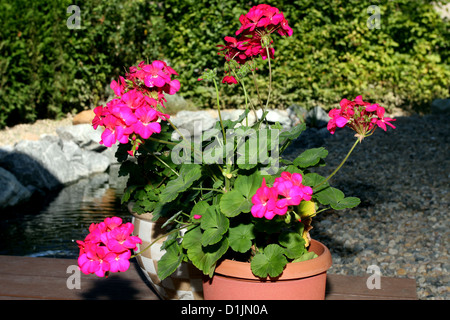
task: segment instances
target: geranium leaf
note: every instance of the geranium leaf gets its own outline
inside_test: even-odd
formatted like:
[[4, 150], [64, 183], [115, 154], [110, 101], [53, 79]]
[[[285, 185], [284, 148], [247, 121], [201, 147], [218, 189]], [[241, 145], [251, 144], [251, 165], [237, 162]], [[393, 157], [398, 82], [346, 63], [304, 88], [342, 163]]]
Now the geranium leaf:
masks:
[[212, 277], [214, 272], [215, 266], [218, 260], [225, 254], [229, 247], [227, 238], [223, 238], [216, 244], [204, 247], [201, 243], [202, 233], [200, 227], [194, 226], [189, 229], [185, 234], [182, 243], [183, 248], [187, 249], [187, 253], [188, 257], [195, 267], [202, 271], [206, 275]]
[[229, 221], [227, 217], [216, 209], [216, 205], [208, 208], [202, 216], [201, 221], [201, 227], [204, 231], [201, 240], [202, 246], [212, 245], [218, 242], [222, 239], [224, 233], [228, 231]]
[[306, 252], [305, 245], [305, 241], [301, 235], [302, 234], [300, 234], [296, 232], [283, 232], [285, 233], [281, 233], [279, 237], [279, 244], [285, 247], [285, 252], [284, 252], [287, 257], [291, 259], [295, 259], [299, 257], [305, 253]]
[[228, 192], [222, 196], [219, 204], [220, 206], [220, 210], [228, 217], [234, 217], [238, 215], [242, 212], [250, 212], [252, 204], [237, 190], [233, 190]]
[[180, 249], [177, 241], [172, 241], [170, 245], [164, 249], [167, 251], [165, 253], [158, 262], [158, 269], [157, 273], [158, 277], [162, 280], [173, 273], [178, 267], [181, 263], [183, 261], [184, 255]]
[[229, 229], [229, 234], [228, 238], [230, 246], [233, 250], [239, 252], [244, 253], [250, 249], [252, 245], [252, 241], [255, 237], [254, 232], [254, 224], [241, 224], [237, 226]]
[[[302, 183], [313, 188], [323, 182], [326, 178], [316, 173], [309, 173], [305, 175], [304, 174]], [[314, 190], [315, 193], [318, 193], [319, 191], [329, 187], [329, 183], [328, 182], [324, 182], [319, 188]]]
[[284, 249], [276, 244], [269, 244], [263, 251], [256, 254], [253, 258], [251, 262], [251, 269], [254, 275], [262, 278], [266, 278], [267, 276], [274, 277], [279, 276], [282, 272], [288, 261], [284, 255]]
[[291, 262], [298, 262], [305, 261], [318, 257], [318, 255], [316, 253], [312, 252], [306, 252], [306, 253], [302, 255]]
[[262, 181], [262, 176], [257, 172], [256, 172], [249, 176], [242, 175], [238, 176], [234, 184], [234, 188], [240, 192], [243, 196], [251, 201], [251, 197], [255, 194], [258, 188], [261, 187]]
[[347, 197], [343, 199], [336, 204], [331, 204], [331, 207], [336, 210], [341, 210], [355, 207], [359, 205], [360, 203], [360, 199], [356, 197]]
[[320, 203], [324, 205], [334, 205], [339, 203], [345, 196], [343, 192], [337, 189], [332, 187], [329, 187], [322, 190], [318, 193], [317, 194], [317, 198]]
[[293, 163], [295, 165], [302, 168], [310, 167], [316, 165], [320, 160], [325, 158], [328, 154], [328, 152], [325, 148], [321, 147], [319, 148], [313, 148], [305, 151], [296, 158]]
[[184, 164], [181, 168], [179, 175], [177, 178], [168, 182], [165, 188], [160, 195], [160, 201], [164, 203], [170, 202], [174, 200], [180, 193], [188, 189], [194, 182], [202, 177], [201, 166], [197, 164]]

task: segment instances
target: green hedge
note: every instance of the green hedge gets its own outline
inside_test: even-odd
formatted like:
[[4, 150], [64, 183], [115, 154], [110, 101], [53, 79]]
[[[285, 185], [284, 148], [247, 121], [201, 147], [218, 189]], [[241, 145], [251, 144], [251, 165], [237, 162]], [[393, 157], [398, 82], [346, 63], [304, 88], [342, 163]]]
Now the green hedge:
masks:
[[[222, 68], [223, 60], [217, 54], [216, 45], [222, 42], [224, 36], [233, 34], [239, 27], [238, 17], [259, 1], [180, 0], [150, 1], [106, 1], [94, 0], [85, 2], [57, 0], [12, 1], [0, 0], [0, 73], [0, 128], [41, 118], [52, 118], [94, 107], [108, 99], [111, 94], [108, 82], [124, 72], [124, 68], [143, 60], [165, 59], [178, 71], [182, 87], [179, 94], [198, 108], [209, 107], [214, 103], [212, 87], [208, 84], [196, 80], [204, 68]], [[327, 109], [335, 105], [342, 97], [353, 98], [360, 93], [369, 100], [383, 103], [387, 107], [400, 107], [426, 111], [432, 99], [449, 96], [450, 63], [449, 58], [449, 27], [425, 0], [363, 1], [328, 1], [301, 0], [297, 1], [266, 1], [284, 12], [295, 34], [290, 38], [276, 37], [275, 46], [273, 107], [284, 108], [294, 103], [309, 108], [319, 104]], [[226, 107], [240, 107], [243, 101], [239, 87], [222, 86], [223, 93], [230, 94], [223, 101]], [[73, 4], [78, 5], [81, 11], [81, 29], [69, 29], [65, 24], [70, 15], [66, 8]], [[369, 29], [366, 24], [370, 14], [366, 9], [371, 5], [378, 5], [381, 11], [381, 29]], [[266, 87], [263, 76], [267, 74], [267, 67], [261, 66], [259, 82], [262, 89]]]

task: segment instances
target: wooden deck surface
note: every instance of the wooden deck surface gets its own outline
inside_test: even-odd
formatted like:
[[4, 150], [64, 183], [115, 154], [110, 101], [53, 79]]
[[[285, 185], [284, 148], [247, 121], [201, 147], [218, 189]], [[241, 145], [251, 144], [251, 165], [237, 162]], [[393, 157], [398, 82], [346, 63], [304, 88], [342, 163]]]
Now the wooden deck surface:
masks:
[[[158, 300], [158, 298], [148, 286], [137, 265], [134, 262], [127, 272], [112, 274], [106, 279], [91, 275], [85, 275], [80, 272], [81, 277], [80, 288], [69, 289], [67, 285], [75, 283], [69, 278], [75, 274], [71, 266], [76, 266], [76, 260], [68, 259], [43, 258], [10, 256], [0, 255], [0, 300], [22, 300], [26, 299], [39, 300], [112, 300], [116, 299], [129, 300]], [[326, 300], [417, 300], [416, 285], [415, 279], [381, 277], [381, 289], [367, 289], [366, 281], [370, 274], [366, 276], [351, 276], [327, 274], [327, 289]]]

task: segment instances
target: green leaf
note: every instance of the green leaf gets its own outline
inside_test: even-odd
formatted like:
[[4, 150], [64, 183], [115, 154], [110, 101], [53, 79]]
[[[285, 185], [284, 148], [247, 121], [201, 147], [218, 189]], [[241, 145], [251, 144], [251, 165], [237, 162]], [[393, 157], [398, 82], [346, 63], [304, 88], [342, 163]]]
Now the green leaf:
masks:
[[324, 205], [330, 205], [333, 209], [337, 210], [341, 210], [354, 207], [360, 204], [360, 200], [355, 197], [345, 197], [344, 193], [338, 189], [331, 187], [327, 188], [322, 190], [316, 194], [316, 197], [319, 202]]
[[305, 241], [303, 237], [299, 233], [295, 232], [285, 232], [280, 234], [279, 238], [279, 242], [281, 246], [285, 247], [285, 254], [288, 258], [292, 259], [296, 259], [302, 255], [307, 251], [305, 247]]
[[257, 172], [256, 172], [249, 176], [242, 175], [238, 176], [234, 184], [234, 190], [238, 190], [245, 198], [250, 199], [256, 192], [259, 187], [261, 187], [263, 177]]
[[317, 193], [317, 198], [320, 203], [324, 205], [327, 205], [336, 204], [340, 201], [345, 197], [344, 193], [338, 189], [331, 187], [324, 189]]
[[279, 276], [282, 272], [288, 261], [284, 255], [284, 249], [276, 244], [269, 244], [263, 251], [256, 254], [253, 258], [251, 262], [251, 269], [254, 275], [262, 278], [266, 278], [267, 276], [274, 277]]
[[216, 206], [208, 208], [202, 216], [201, 221], [201, 227], [204, 231], [201, 240], [202, 246], [212, 245], [218, 242], [222, 239], [224, 233], [228, 231], [229, 226], [229, 222], [228, 218], [223, 215], [220, 211], [216, 210]]
[[321, 147], [319, 148], [313, 148], [305, 151], [301, 154], [294, 160], [293, 164], [302, 168], [310, 167], [316, 165], [320, 160], [325, 158], [328, 154], [328, 152], [325, 148]]
[[201, 227], [195, 226], [190, 228], [185, 234], [182, 243], [183, 248], [187, 249], [187, 255], [190, 260], [193, 264], [196, 267], [200, 270], [206, 275], [212, 278], [214, 271], [215, 267], [218, 260], [225, 254], [229, 247], [228, 241], [225, 237], [217, 243], [213, 245], [203, 247], [201, 243], [202, 236]]
[[360, 199], [356, 197], [347, 197], [343, 199], [336, 204], [333, 204], [331, 205], [333, 209], [337, 210], [341, 210], [355, 207], [359, 205], [360, 203]]
[[210, 206], [206, 201], [198, 201], [193, 207], [191, 211], [191, 217], [193, 217], [195, 215], [204, 215]]
[[161, 192], [160, 197], [160, 201], [164, 203], [170, 202], [174, 200], [180, 193], [187, 190], [194, 182], [202, 177], [201, 166], [196, 164], [184, 164], [181, 168], [179, 175], [177, 178], [168, 182], [165, 189]]
[[[321, 183], [326, 179], [326, 178], [316, 173], [309, 173], [305, 175], [304, 174], [302, 183], [307, 186], [309, 186], [313, 188]], [[317, 190], [314, 190], [315, 193], [318, 193], [319, 191], [329, 187], [329, 183], [328, 182], [324, 182]]]
[[238, 215], [243, 212], [246, 213], [250, 212], [252, 206], [251, 197], [255, 194], [257, 189], [261, 186], [262, 180], [262, 176], [257, 172], [256, 172], [249, 176], [239, 176], [235, 181], [233, 190], [224, 194], [221, 198], [220, 203], [220, 208], [223, 213], [228, 217], [234, 217]]
[[238, 215], [243, 212], [250, 212], [252, 204], [237, 190], [233, 190], [228, 192], [221, 197], [220, 204], [220, 210], [228, 217], [234, 217]]
[[252, 245], [252, 241], [255, 237], [254, 230], [254, 224], [241, 224], [229, 229], [229, 234], [228, 238], [230, 246], [233, 250], [239, 252], [244, 253], [250, 249]]
[[172, 274], [176, 270], [183, 260], [184, 256], [179, 246], [177, 241], [172, 241], [170, 245], [164, 249], [167, 251], [165, 253], [158, 262], [158, 269], [157, 274], [160, 279], [163, 280], [168, 276]]
[[318, 255], [316, 253], [312, 252], [307, 252], [294, 260], [291, 262], [298, 262], [305, 261], [318, 257]]

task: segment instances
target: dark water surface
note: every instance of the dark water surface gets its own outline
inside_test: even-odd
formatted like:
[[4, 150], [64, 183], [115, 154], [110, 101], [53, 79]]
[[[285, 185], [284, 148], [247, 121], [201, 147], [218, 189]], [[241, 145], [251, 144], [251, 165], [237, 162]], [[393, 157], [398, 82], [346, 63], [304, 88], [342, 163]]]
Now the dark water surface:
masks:
[[131, 216], [124, 206], [119, 203], [124, 187], [118, 187], [116, 181], [111, 181], [110, 175], [106, 173], [96, 175], [68, 186], [48, 200], [36, 205], [2, 210], [0, 217], [0, 255], [65, 258], [74, 258], [78, 256], [78, 248], [75, 240], [83, 240], [88, 233], [88, 229], [91, 223], [97, 223], [103, 221], [106, 216], [120, 216], [126, 221], [131, 221]]

